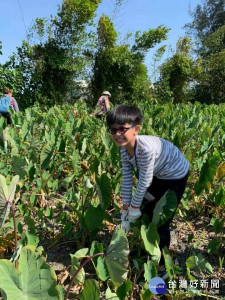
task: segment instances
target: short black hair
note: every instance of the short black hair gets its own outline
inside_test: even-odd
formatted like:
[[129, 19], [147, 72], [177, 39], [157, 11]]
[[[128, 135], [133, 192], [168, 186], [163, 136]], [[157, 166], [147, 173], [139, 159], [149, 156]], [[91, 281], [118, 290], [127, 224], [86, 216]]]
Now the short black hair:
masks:
[[144, 117], [143, 116], [140, 110], [135, 106], [131, 105], [119, 105], [107, 113], [106, 119], [108, 127], [109, 127], [114, 124], [120, 124], [122, 125], [128, 123], [134, 125], [141, 125], [142, 122]]

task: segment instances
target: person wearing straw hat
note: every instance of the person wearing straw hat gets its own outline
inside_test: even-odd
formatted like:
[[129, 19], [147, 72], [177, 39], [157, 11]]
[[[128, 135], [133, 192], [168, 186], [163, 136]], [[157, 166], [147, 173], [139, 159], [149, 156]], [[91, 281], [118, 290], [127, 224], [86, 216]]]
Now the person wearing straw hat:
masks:
[[[111, 94], [107, 91], [103, 91], [95, 107], [93, 113], [92, 111], [91, 115], [94, 115], [94, 113], [97, 118], [101, 118], [101, 116], [105, 114], [110, 108], [110, 104], [109, 99], [111, 98]], [[95, 111], [98, 110], [96, 114], [95, 114]]]

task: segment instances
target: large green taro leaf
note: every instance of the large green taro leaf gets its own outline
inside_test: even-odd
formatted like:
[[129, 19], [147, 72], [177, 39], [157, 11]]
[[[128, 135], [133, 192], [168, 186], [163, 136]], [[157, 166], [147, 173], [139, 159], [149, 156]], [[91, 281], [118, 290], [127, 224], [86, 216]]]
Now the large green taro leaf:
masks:
[[27, 163], [25, 158], [24, 157], [14, 156], [12, 158], [12, 168], [15, 173], [21, 177], [19, 178], [24, 178], [27, 173]]
[[200, 171], [199, 179], [196, 182], [194, 186], [194, 189], [197, 196], [199, 196], [202, 192], [204, 190], [209, 190], [211, 180], [212, 182], [213, 180], [215, 175], [220, 161], [221, 159], [219, 154], [217, 153], [214, 154], [216, 155], [213, 155], [207, 158], [207, 159], [204, 163]]
[[87, 279], [84, 284], [84, 287], [80, 295], [79, 299], [84, 300], [99, 300], [100, 298], [100, 292], [99, 285], [97, 281], [93, 279]]
[[148, 262], [144, 264], [144, 271], [145, 269], [144, 276], [145, 280], [148, 282], [153, 278], [157, 276], [157, 270], [155, 265], [151, 260], [149, 261]]
[[7, 185], [6, 180], [6, 179], [4, 176], [0, 175], [0, 228], [2, 227], [8, 215], [10, 210], [10, 206], [12, 203], [14, 196], [16, 188], [16, 185], [19, 179], [19, 176], [17, 175], [13, 177], [9, 185]]
[[151, 260], [156, 264], [158, 264], [161, 256], [161, 252], [159, 246], [159, 237], [156, 226], [154, 223], [150, 223], [147, 229], [145, 225], [142, 225], [141, 230], [141, 235], [146, 249], [152, 256]]
[[163, 225], [166, 221], [172, 217], [175, 211], [177, 206], [177, 202], [176, 195], [173, 191], [169, 192], [166, 192], [162, 197], [157, 203], [153, 212], [153, 215], [152, 222], [158, 226], [156, 227], [159, 227]]
[[45, 263], [44, 258], [40, 256], [40, 253], [36, 252], [34, 246], [25, 246], [21, 251], [19, 261], [19, 266], [18, 271], [10, 261], [4, 259], [0, 260], [0, 290], [4, 290], [3, 296], [3, 300], [40, 300], [42, 299], [57, 300], [55, 299], [62, 300], [58, 286], [56, 284], [56, 276], [53, 269]]
[[110, 202], [112, 198], [112, 192], [111, 181], [109, 177], [104, 173], [103, 173], [100, 178], [98, 178], [96, 179], [97, 185], [98, 196], [100, 201], [101, 207], [103, 210], [107, 210], [109, 206]]
[[114, 283], [117, 286], [121, 284], [126, 280], [127, 276], [128, 258], [129, 250], [129, 246], [127, 238], [125, 233], [118, 227], [116, 227], [115, 231], [114, 231], [112, 239], [109, 246], [105, 257], [105, 261], [109, 274], [110, 277]]
[[84, 218], [86, 226], [90, 229], [92, 229], [101, 228], [103, 219], [104, 219], [104, 214], [102, 209], [100, 205], [99, 205], [96, 207], [90, 205], [87, 210]]
[[41, 151], [40, 157], [41, 169], [47, 169], [51, 161], [54, 151], [54, 144], [51, 142], [47, 142], [49, 143], [45, 144]]

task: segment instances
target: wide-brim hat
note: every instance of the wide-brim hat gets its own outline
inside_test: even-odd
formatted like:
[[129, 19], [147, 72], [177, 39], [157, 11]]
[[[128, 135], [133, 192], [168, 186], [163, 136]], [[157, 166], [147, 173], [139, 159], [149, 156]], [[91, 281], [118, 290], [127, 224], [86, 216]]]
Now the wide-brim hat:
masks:
[[108, 91], [104, 91], [103, 90], [102, 95], [109, 95], [107, 96], [111, 97], [111, 95]]

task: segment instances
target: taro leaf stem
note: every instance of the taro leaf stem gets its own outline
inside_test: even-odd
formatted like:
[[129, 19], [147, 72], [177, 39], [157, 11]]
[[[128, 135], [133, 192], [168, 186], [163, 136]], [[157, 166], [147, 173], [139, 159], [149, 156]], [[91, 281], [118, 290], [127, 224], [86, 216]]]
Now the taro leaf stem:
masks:
[[95, 257], [100, 256], [100, 255], [104, 256], [104, 253], [98, 253], [96, 254], [95, 254], [86, 259], [80, 266], [73, 276], [71, 280], [65, 296], [64, 300], [67, 300], [69, 295], [70, 290], [75, 279], [82, 268], [91, 260]]
[[[12, 203], [8, 202], [11, 208], [11, 211], [13, 219], [14, 231], [15, 245], [15, 249], [17, 249], [17, 232], [16, 223], [15, 212], [14, 207]], [[15, 267], [17, 270], [18, 266], [18, 260], [15, 260]]]

